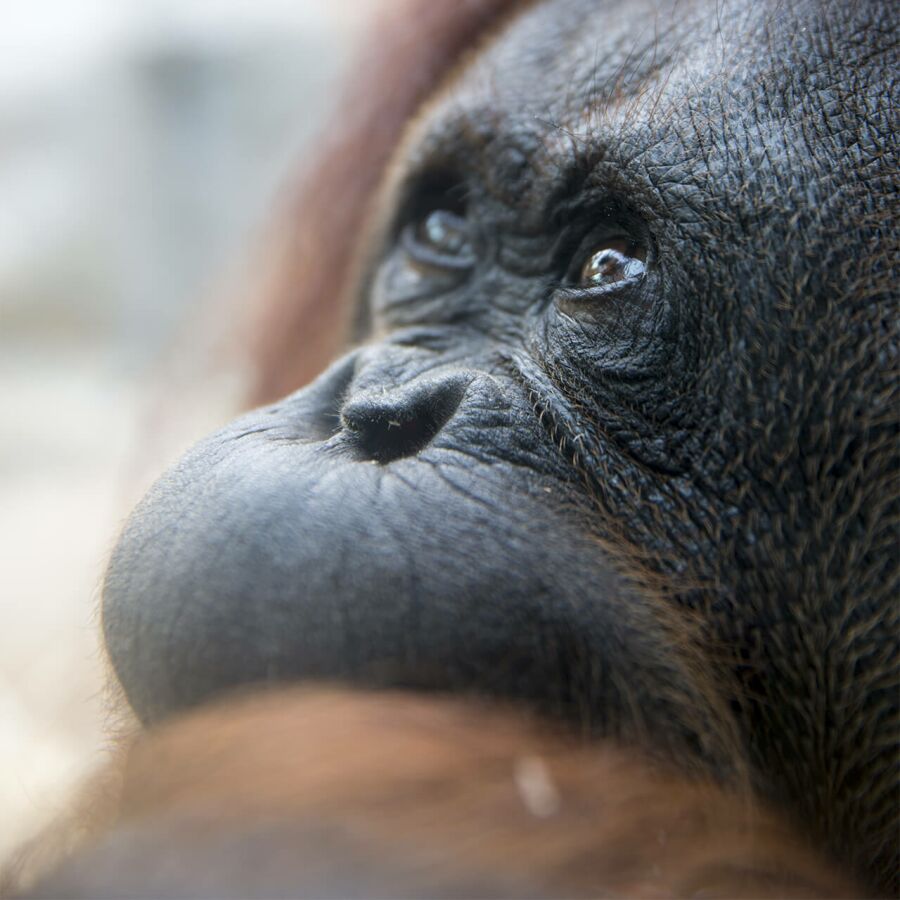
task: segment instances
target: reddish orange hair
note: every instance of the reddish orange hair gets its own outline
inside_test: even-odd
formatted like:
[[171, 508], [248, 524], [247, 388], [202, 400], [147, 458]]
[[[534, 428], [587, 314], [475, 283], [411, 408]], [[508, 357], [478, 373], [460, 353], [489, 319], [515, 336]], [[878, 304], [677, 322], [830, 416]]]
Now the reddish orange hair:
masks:
[[28, 896], [96, 896], [517, 897], [858, 897], [857, 887], [820, 857], [777, 814], [746, 794], [684, 778], [630, 750], [605, 743], [587, 744], [523, 713], [470, 701], [399, 693], [366, 693], [316, 688], [292, 688], [208, 705], [141, 737], [126, 757], [118, 803], [74, 856], [39, 883]]

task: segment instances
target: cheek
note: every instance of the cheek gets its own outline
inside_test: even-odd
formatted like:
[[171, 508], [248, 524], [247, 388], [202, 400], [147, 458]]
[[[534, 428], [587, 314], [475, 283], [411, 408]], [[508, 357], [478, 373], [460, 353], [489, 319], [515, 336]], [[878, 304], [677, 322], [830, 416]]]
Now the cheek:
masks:
[[638, 380], [667, 379], [673, 373], [664, 371], [662, 364], [674, 349], [676, 334], [671, 307], [655, 290], [647, 290], [647, 285], [628, 284], [605, 291], [589, 292], [562, 292], [548, 309], [538, 343], [539, 353], [553, 371], [560, 373], [577, 373], [583, 382], [578, 390], [601, 390], [605, 393], [597, 398], [599, 403], [611, 399], [605, 392]]
[[397, 321], [400, 325], [412, 318], [416, 309], [429, 295], [429, 286], [421, 271], [406, 264], [405, 255], [396, 248], [393, 253], [377, 267], [368, 290], [367, 300], [373, 322], [376, 327]]
[[402, 248], [396, 248], [380, 265], [373, 279], [368, 297], [368, 303], [375, 331], [426, 323], [449, 324], [458, 316], [460, 307], [465, 301], [465, 278], [458, 273], [443, 272], [412, 263]]
[[690, 468], [690, 419], [695, 371], [689, 364], [676, 303], [666, 297], [654, 275], [640, 281], [601, 291], [559, 291], [544, 315], [531, 347], [531, 356], [547, 387], [542, 396], [547, 397], [551, 436], [556, 443], [565, 435], [567, 456], [581, 459], [581, 469], [602, 475], [596, 488], [611, 516], [633, 522], [659, 506], [669, 491], [668, 477], [686, 474]]

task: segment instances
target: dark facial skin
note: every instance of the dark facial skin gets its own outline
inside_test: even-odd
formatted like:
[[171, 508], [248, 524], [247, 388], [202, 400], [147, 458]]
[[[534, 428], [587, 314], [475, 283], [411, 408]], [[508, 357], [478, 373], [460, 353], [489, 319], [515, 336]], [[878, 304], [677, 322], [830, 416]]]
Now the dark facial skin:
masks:
[[520, 14], [427, 108], [411, 129], [385, 191], [384, 218], [361, 289], [366, 341], [305, 390], [244, 417], [202, 443], [156, 485], [134, 514], [112, 558], [103, 599], [108, 652], [133, 707], [148, 723], [248, 681], [312, 678], [479, 693], [523, 699], [590, 731], [641, 744], [690, 770], [748, 782], [882, 890], [896, 887], [898, 683], [896, 214], [893, 205], [896, 55], [892, 7], [874, 2], [797, 4], [548, 0]]

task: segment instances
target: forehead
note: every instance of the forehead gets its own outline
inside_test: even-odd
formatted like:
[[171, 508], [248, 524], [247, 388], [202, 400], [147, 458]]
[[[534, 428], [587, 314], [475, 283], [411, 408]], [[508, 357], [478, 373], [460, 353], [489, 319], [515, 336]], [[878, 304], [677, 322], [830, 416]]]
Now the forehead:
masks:
[[489, 40], [480, 53], [473, 54], [431, 110], [435, 118], [461, 113], [497, 114], [501, 110], [510, 114], [574, 126], [601, 107], [609, 108], [646, 89], [650, 80], [672, 64], [676, 55], [685, 56], [689, 44], [696, 47], [709, 37], [708, 5], [700, 0], [547, 0], [529, 4]]
[[682, 49], [689, 40], [696, 45], [708, 29], [705, 2], [658, 0], [546, 0], [532, 4], [503, 30], [461, 75], [455, 91], [457, 101], [474, 105], [499, 101], [506, 107], [536, 114], [551, 114], [574, 121], [599, 103], [614, 104], [634, 95], [653, 75], [670, 64], [677, 49]]
[[[702, 130], [719, 137], [743, 121], [752, 126], [754, 143], [766, 142], [765, 119], [783, 119], [794, 114], [784, 101], [794, 91], [810, 93], [810, 74], [848, 63], [834, 35], [860, 29], [847, 20], [846, 4], [803, 2], [784, 4], [774, 0], [546, 0], [528, 5], [466, 63], [426, 110], [414, 132], [426, 148], [455, 141], [478, 150], [502, 135], [504, 142], [534, 148], [537, 141], [540, 155], [570, 155], [589, 146], [594, 152], [612, 144], [620, 157], [635, 156], [660, 142], [690, 148], [703, 141]], [[799, 112], [809, 117], [809, 105]], [[497, 159], [497, 146], [489, 148]]]

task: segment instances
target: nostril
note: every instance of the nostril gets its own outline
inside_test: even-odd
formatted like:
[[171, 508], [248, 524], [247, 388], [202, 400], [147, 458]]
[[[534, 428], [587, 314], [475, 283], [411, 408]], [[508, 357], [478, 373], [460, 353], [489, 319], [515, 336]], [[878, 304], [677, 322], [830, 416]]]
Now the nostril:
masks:
[[353, 437], [354, 441], [367, 458], [383, 464], [398, 459], [416, 455], [432, 441], [456, 412], [465, 390], [466, 381], [462, 379], [449, 379], [444, 381], [420, 383], [390, 394], [354, 398], [342, 409], [342, 420], [345, 428]]

